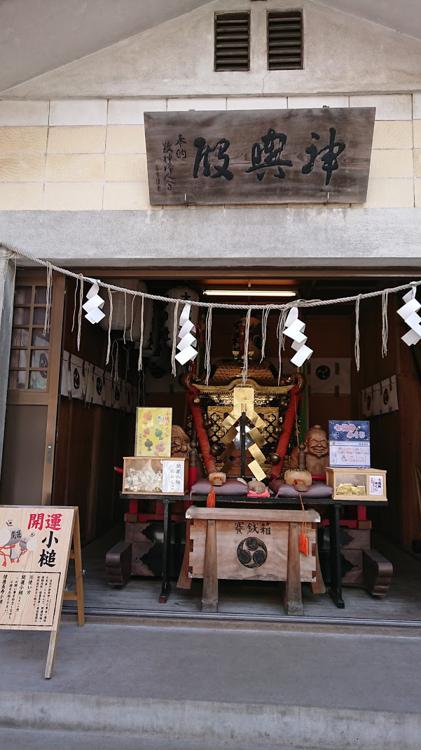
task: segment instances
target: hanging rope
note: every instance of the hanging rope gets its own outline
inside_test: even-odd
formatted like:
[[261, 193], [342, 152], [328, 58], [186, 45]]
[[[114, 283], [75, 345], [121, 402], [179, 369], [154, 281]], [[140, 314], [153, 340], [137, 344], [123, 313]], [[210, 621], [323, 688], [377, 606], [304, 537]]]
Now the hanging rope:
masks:
[[[284, 304], [274, 304], [270, 306], [274, 310], [287, 310], [292, 306], [313, 308], [339, 304], [356, 302], [358, 298], [361, 300], [379, 297], [383, 294], [383, 290], [377, 290], [372, 292], [324, 300], [317, 299], [311, 300], [298, 300]], [[83, 277], [89, 284], [97, 283], [102, 288], [116, 292], [125, 292], [129, 295], [154, 301], [175, 304], [176, 300], [162, 295], [157, 295], [125, 288], [111, 284], [89, 277]], [[15, 255], [19, 256], [45, 267], [49, 264], [52, 270], [74, 279], [78, 278], [78, 274], [67, 269], [35, 256], [28, 251], [21, 250], [4, 243], [0, 243], [1, 247]], [[223, 303], [215, 303], [189, 300], [189, 304], [196, 307], [232, 310], [257, 310], [262, 311], [268, 306], [255, 304], [253, 306]], [[408, 290], [412, 287], [417, 287], [421, 285], [421, 279], [388, 289], [389, 293], [397, 293]]]
[[50, 329], [51, 304], [52, 288], [52, 268], [51, 264], [47, 261], [47, 271], [46, 294], [46, 303], [44, 321], [44, 326], [43, 331], [44, 337]]
[[108, 339], [106, 359], [106, 365], [108, 365], [110, 357], [111, 343], [112, 318], [113, 314], [113, 308], [112, 293], [111, 289], [108, 289], [109, 307], [108, 333]]
[[79, 291], [79, 298], [78, 321], [77, 344], [77, 350], [80, 350], [81, 335], [82, 319], [83, 302], [84, 290], [84, 278], [81, 274], [80, 278]]
[[128, 349], [126, 347], [125, 353], [126, 357], [125, 366], [125, 381], [127, 381], [129, 369], [130, 367], [130, 354]]
[[357, 298], [355, 305], [355, 333], [354, 352], [356, 368], [359, 373], [360, 367], [360, 335], [359, 322], [360, 306], [361, 294]]
[[127, 293], [128, 292], [124, 291], [124, 320], [123, 339], [123, 343], [126, 344], [126, 337], [127, 317]]
[[388, 326], [388, 301], [389, 289], [384, 289], [382, 295], [382, 349], [381, 354], [384, 359], [388, 353], [388, 335], [389, 331]]
[[[271, 310], [279, 311], [277, 330], [278, 342], [278, 382], [280, 382], [282, 367], [282, 351], [284, 347], [283, 333], [285, 320], [291, 306], [310, 308], [323, 307], [345, 303], [355, 303], [355, 332], [354, 353], [357, 372], [360, 368], [360, 346], [359, 313], [361, 300], [381, 297], [382, 311], [382, 357], [387, 356], [388, 346], [388, 294], [404, 292], [412, 288], [414, 295], [421, 284], [421, 279], [387, 289], [324, 300], [316, 299], [304, 300], [300, 299], [286, 304], [260, 305], [243, 305], [223, 303], [215, 303], [190, 300], [189, 304], [198, 308], [205, 308], [208, 312], [207, 320], [211, 323], [213, 309], [246, 311], [246, 319], [245, 344], [248, 348], [251, 313], [253, 309], [262, 313], [262, 361], [265, 354], [268, 318]], [[125, 325], [123, 338], [126, 342], [127, 312], [126, 305], [127, 301], [126, 296], [131, 294], [131, 311], [130, 336], [133, 341], [133, 317], [135, 298], [140, 296], [142, 305], [142, 336], [143, 336], [144, 299], [175, 305], [171, 362], [173, 375], [176, 375], [176, 347], [179, 300], [161, 295], [157, 295], [121, 287], [82, 275], [56, 265], [48, 260], [40, 259], [28, 251], [24, 251], [1, 242], [0, 246], [14, 258], [15, 264], [18, 257], [24, 258], [47, 269], [46, 308], [44, 322], [44, 334], [50, 329], [53, 271], [75, 280], [74, 305], [72, 324], [72, 332], [76, 322], [76, 303], [79, 291], [78, 327], [77, 334], [77, 350], [80, 351], [84, 283], [96, 284], [103, 289], [107, 290], [110, 302], [110, 310], [108, 332], [107, 365], [109, 361], [111, 344], [112, 308], [112, 292], [124, 293], [125, 313], [124, 311]], [[245, 383], [248, 375], [248, 356], [244, 356], [242, 378]], [[207, 349], [210, 353], [211, 338], [210, 335], [211, 325], [207, 330]], [[207, 374], [210, 367], [210, 354], [207, 361]], [[140, 361], [139, 370], [142, 367], [140, 350], [139, 357]]]
[[245, 384], [247, 380], [248, 375], [249, 353], [250, 324], [252, 308], [249, 308], [247, 312], [245, 323], [244, 340], [243, 368], [242, 369], [242, 383]]
[[262, 363], [265, 357], [266, 342], [267, 336], [267, 329], [268, 319], [272, 306], [268, 305], [263, 309], [262, 316], [261, 326], [262, 332], [262, 339], [261, 354], [260, 363]]
[[179, 320], [179, 317], [178, 313], [180, 300], [176, 300], [175, 304], [174, 313], [173, 325], [172, 340], [171, 367], [172, 371], [172, 374], [175, 378], [176, 374], [176, 360], [175, 358], [176, 354], [177, 338], [177, 332]]
[[206, 385], [210, 384], [209, 383], [210, 376], [211, 370], [211, 346], [212, 324], [212, 319], [213, 309], [211, 306], [207, 311], [205, 329], [205, 363], [204, 363], [206, 375]]
[[118, 379], [119, 375], [119, 344], [117, 338], [112, 342], [111, 357], [111, 378], [113, 386], [114, 386]]
[[133, 332], [134, 312], [134, 305], [136, 297], [134, 296], [132, 297], [131, 306], [131, 315], [130, 334], [130, 339], [132, 343], [133, 341]]
[[138, 371], [143, 370], [143, 349], [144, 327], [144, 299], [143, 296], [141, 300], [140, 321], [140, 333], [139, 346], [138, 367]]
[[281, 311], [278, 320], [277, 328], [278, 348], [278, 386], [280, 383], [282, 372], [282, 352], [285, 348], [285, 340], [284, 335], [285, 323], [289, 310], [289, 306]]
[[72, 334], [74, 332], [76, 315], [77, 301], [77, 294], [79, 282], [79, 278], [76, 278], [74, 294], [74, 303], [72, 321], [72, 325], [71, 330]]

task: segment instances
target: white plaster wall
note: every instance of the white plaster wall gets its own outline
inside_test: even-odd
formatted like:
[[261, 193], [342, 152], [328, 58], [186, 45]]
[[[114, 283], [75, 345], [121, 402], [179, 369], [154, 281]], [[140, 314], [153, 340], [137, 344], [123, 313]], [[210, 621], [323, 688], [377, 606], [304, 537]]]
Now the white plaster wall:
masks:
[[[304, 9], [304, 69], [300, 71], [268, 71], [266, 60], [266, 12], [270, 9], [291, 9], [291, 0], [269, 0], [263, 4], [245, 0], [216, 0], [207, 5], [58, 69], [3, 92], [7, 98], [126, 97], [151, 97], [229, 95], [295, 94], [410, 91], [421, 88], [421, 41], [369, 21], [363, 20], [308, 0], [297, 4]], [[215, 11], [251, 9], [251, 70], [247, 72], [213, 72], [213, 21]]]
[[[343, 94], [320, 96], [177, 97], [146, 99], [57, 99], [50, 102], [5, 100], [0, 101], [0, 211], [112, 211], [153, 211], [149, 202], [145, 137], [143, 117], [145, 111], [227, 109], [274, 109], [330, 106], [334, 107], [376, 106], [376, 115], [367, 199], [363, 208], [421, 208], [421, 94], [413, 94], [351, 95]], [[163, 212], [178, 210], [167, 207]]]

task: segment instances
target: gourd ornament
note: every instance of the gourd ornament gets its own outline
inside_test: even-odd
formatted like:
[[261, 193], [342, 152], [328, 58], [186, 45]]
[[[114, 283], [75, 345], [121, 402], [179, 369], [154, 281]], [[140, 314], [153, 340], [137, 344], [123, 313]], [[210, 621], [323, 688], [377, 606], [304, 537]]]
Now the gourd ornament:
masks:
[[299, 492], [304, 492], [308, 490], [312, 484], [312, 475], [306, 468], [306, 461], [305, 446], [300, 446], [299, 455], [299, 464], [298, 468], [286, 470], [284, 477], [284, 480], [287, 485], [291, 486]]

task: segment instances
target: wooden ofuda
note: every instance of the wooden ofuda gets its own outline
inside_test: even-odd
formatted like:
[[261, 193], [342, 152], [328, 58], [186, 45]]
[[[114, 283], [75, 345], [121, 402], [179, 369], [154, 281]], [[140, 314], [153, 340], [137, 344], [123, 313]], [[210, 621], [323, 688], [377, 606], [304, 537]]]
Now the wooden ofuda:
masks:
[[[316, 528], [321, 516], [315, 511], [264, 509], [206, 508], [190, 507], [185, 514], [190, 523], [189, 577], [194, 578], [203, 578], [202, 609], [206, 611], [218, 611], [218, 579], [225, 579], [285, 581], [285, 608], [288, 614], [302, 614], [303, 610], [301, 591], [301, 582], [311, 583], [314, 593], [321, 593], [324, 589], [318, 565]], [[300, 552], [300, 539], [307, 538], [306, 553]]]

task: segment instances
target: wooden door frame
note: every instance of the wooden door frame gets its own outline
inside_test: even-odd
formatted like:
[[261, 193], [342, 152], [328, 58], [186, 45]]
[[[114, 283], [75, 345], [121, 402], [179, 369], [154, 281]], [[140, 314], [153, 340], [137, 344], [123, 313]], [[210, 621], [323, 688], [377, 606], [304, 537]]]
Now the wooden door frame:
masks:
[[[54, 463], [61, 371], [61, 362], [63, 327], [65, 278], [62, 274], [53, 273], [52, 302], [50, 320], [50, 331], [48, 367], [48, 382], [46, 391], [38, 392], [28, 390], [20, 391], [14, 390], [8, 391], [7, 404], [43, 405], [47, 407], [47, 412], [41, 501], [43, 505], [51, 504], [54, 469]], [[45, 275], [32, 269], [18, 269], [16, 279], [15, 286], [22, 285], [45, 284]]]

